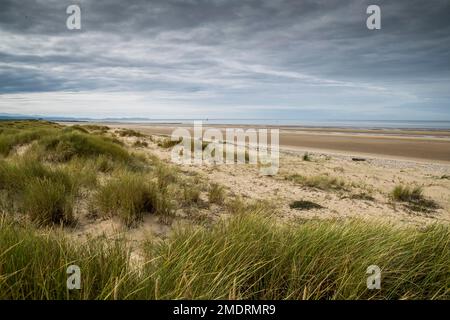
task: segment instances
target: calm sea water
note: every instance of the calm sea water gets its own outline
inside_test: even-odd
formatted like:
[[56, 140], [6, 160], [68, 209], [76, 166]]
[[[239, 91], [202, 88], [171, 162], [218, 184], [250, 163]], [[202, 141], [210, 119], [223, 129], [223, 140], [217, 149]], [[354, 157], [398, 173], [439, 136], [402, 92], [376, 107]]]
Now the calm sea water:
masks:
[[396, 120], [347, 120], [313, 121], [309, 121], [290, 119], [277, 120], [261, 119], [159, 119], [157, 120], [124, 120], [119, 122], [148, 123], [173, 123], [192, 124], [194, 120], [202, 121], [203, 125], [214, 124], [247, 125], [268, 125], [291, 126], [329, 127], [355, 128], [368, 129], [366, 128], [383, 129], [383, 128], [390, 129], [428, 129], [432, 130], [443, 129], [450, 129], [450, 121], [430, 121]]

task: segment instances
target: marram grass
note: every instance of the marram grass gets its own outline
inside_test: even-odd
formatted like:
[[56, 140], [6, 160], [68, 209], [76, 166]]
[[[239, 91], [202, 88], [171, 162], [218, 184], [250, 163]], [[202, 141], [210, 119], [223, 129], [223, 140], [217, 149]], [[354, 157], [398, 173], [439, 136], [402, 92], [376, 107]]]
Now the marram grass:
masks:
[[[0, 219], [0, 299], [294, 299], [450, 299], [450, 252], [449, 248], [450, 230], [448, 226], [436, 225], [421, 230], [411, 227], [396, 227], [384, 223], [361, 221], [313, 221], [291, 226], [274, 224], [269, 217], [251, 213], [239, 214], [210, 228], [197, 227], [178, 229], [165, 241], [149, 241], [140, 248], [141, 258], [138, 263], [130, 261], [130, 250], [125, 239], [109, 240], [99, 238], [82, 243], [68, 240], [60, 231], [44, 230], [12, 222], [6, 218]], [[66, 269], [71, 263], [81, 267], [81, 290], [66, 290]], [[382, 269], [381, 290], [370, 290], [366, 288], [367, 266], [376, 264]]]

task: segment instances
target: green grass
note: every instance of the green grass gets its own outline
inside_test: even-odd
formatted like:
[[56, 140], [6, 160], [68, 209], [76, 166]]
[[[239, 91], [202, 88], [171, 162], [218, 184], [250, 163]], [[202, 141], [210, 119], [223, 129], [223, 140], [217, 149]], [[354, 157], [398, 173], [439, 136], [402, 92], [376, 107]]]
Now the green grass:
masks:
[[65, 130], [74, 130], [84, 133], [89, 133], [89, 130], [86, 128], [80, 125], [73, 125], [73, 126], [65, 128]]
[[117, 130], [118, 135], [122, 137], [145, 137], [145, 135], [137, 131], [129, 129], [122, 129], [118, 131]]
[[79, 186], [71, 176], [64, 170], [56, 168], [50, 168], [38, 162], [28, 159], [24, 159], [13, 164], [5, 161], [0, 161], [0, 191], [3, 191], [5, 198], [2, 204], [3, 209], [9, 209], [9, 211], [16, 211], [25, 213], [33, 220], [41, 225], [60, 224], [69, 224], [73, 222], [72, 209], [72, 205]]
[[13, 148], [18, 146], [27, 144], [42, 137], [50, 135], [55, 132], [54, 130], [44, 129], [33, 129], [8, 134], [2, 133], [0, 136], [0, 153], [4, 156], [8, 156], [13, 149]]
[[208, 198], [210, 203], [214, 203], [220, 205], [224, 203], [225, 199], [225, 192], [224, 187], [216, 183], [212, 183], [214, 184], [211, 184], [208, 194]]
[[398, 185], [390, 192], [390, 197], [395, 201], [403, 202], [407, 203], [406, 207], [412, 211], [431, 212], [439, 208], [438, 204], [434, 200], [428, 199], [423, 195], [423, 189], [417, 186], [412, 188], [408, 186]]
[[108, 138], [104, 137], [76, 132], [69, 132], [54, 136], [44, 138], [40, 140], [40, 144], [43, 146], [46, 153], [46, 159], [56, 161], [67, 161], [76, 156], [79, 157], [96, 157], [102, 155], [109, 156], [115, 160], [126, 162], [132, 160], [127, 150]]
[[[142, 263], [131, 268], [129, 248], [123, 240], [109, 241], [102, 238], [82, 243], [67, 240], [64, 236], [54, 232], [43, 232], [4, 219], [0, 220], [0, 271], [0, 299], [233, 299], [450, 299], [450, 250], [450, 229], [446, 226], [431, 226], [420, 231], [412, 227], [395, 227], [381, 222], [353, 221], [344, 222], [322, 221], [311, 221], [297, 225], [277, 225], [266, 215], [250, 213], [239, 215], [208, 228], [195, 227], [179, 228], [167, 239], [162, 241], [149, 241], [141, 246], [144, 254]], [[66, 269], [69, 264], [79, 265], [82, 275], [81, 290], [68, 291], [65, 286], [67, 277]], [[382, 269], [381, 290], [368, 290], [366, 286], [366, 268], [374, 263]]]
[[[74, 221], [73, 208], [78, 197], [80, 189], [95, 189], [98, 185], [98, 178], [99, 173], [109, 174], [132, 171], [146, 171], [146, 159], [138, 155], [130, 154], [126, 149], [109, 138], [88, 133], [86, 127], [90, 130], [105, 129], [88, 126], [82, 126], [62, 127], [45, 122], [19, 122], [0, 122], [0, 141], [8, 141], [8, 147], [5, 152], [8, 157], [0, 161], [0, 210], [12, 213], [22, 213], [40, 225], [69, 224]], [[28, 143], [34, 140], [38, 141], [20, 155], [9, 155], [10, 151], [14, 146]]]
[[[164, 148], [171, 148], [178, 144], [183, 142], [183, 139], [181, 138], [178, 140], [176, 140], [172, 141], [171, 138], [165, 137], [161, 137], [157, 143], [158, 146]], [[195, 143], [194, 139], [190, 139], [191, 151], [192, 152], [194, 152], [195, 147]], [[206, 141], [202, 141], [201, 144], [201, 149], [204, 150], [209, 144], [210, 143]]]
[[24, 212], [29, 215], [29, 217], [40, 225], [63, 224], [67, 225], [74, 222], [73, 211], [73, 190], [62, 181], [57, 181], [46, 178], [40, 179], [38, 178], [29, 182], [24, 191], [23, 208]]
[[187, 184], [182, 188], [183, 192], [182, 196], [184, 205], [189, 206], [196, 204], [196, 205], [200, 204], [201, 200], [200, 197], [201, 191], [198, 186]]
[[309, 187], [315, 188], [328, 191], [329, 190], [344, 190], [348, 187], [344, 180], [336, 177], [331, 177], [327, 175], [308, 176], [304, 176], [299, 174], [294, 174], [286, 177], [286, 179], [294, 182], [294, 183]]
[[55, 133], [61, 127], [58, 125], [53, 123], [42, 121], [25, 120], [23, 121], [0, 121], [0, 154], [6, 157], [16, 146], [24, 145], [41, 138]]
[[177, 183], [179, 179], [178, 177], [178, 173], [176, 169], [172, 167], [170, 167], [160, 162], [154, 167], [154, 175], [156, 176], [158, 183], [158, 188], [162, 190], [165, 190], [171, 184]]
[[166, 215], [171, 214], [171, 208], [168, 208], [168, 204], [163, 198], [165, 195], [158, 190], [156, 183], [141, 175], [131, 174], [128, 173], [112, 179], [98, 189], [95, 194], [93, 201], [96, 208], [101, 216], [117, 216], [122, 220], [125, 225], [130, 227], [135, 226], [138, 222], [142, 221], [145, 213], [152, 213]]
[[[37, 229], [33, 225], [15, 223], [8, 219], [0, 217], [0, 268], [1, 272], [0, 281], [0, 299], [93, 299], [113, 299], [115, 293], [123, 298], [133, 291], [137, 283], [132, 281], [138, 280], [132, 276], [131, 267], [129, 263], [129, 251], [121, 241], [111, 242], [97, 239], [93, 239], [85, 243], [75, 243], [56, 231]], [[80, 265], [82, 274], [82, 289], [69, 291], [66, 287], [67, 276], [66, 272], [68, 265]], [[128, 288], [124, 291], [118, 291], [115, 287], [117, 283], [121, 283], [120, 290], [127, 284]]]
[[423, 199], [423, 190], [421, 187], [417, 187], [411, 188], [408, 186], [398, 185], [392, 190], [391, 194], [392, 198], [397, 201], [403, 201], [407, 202], [412, 201], [417, 201]]
[[89, 131], [90, 132], [99, 133], [103, 134], [107, 132], [110, 128], [107, 126], [99, 125], [88, 124], [80, 126], [80, 127]]
[[158, 146], [162, 148], [167, 148], [165, 149], [171, 148], [178, 144], [183, 140], [181, 139], [173, 141], [169, 138], [160, 138], [157, 143]]

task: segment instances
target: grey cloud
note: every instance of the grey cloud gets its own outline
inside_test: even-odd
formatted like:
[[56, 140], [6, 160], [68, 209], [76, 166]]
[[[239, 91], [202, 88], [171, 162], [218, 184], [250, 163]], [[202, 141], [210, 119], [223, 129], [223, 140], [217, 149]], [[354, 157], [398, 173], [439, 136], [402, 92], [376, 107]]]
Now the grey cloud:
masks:
[[[388, 108], [407, 105], [417, 109], [422, 105], [440, 105], [430, 111], [440, 115], [450, 100], [445, 86], [450, 80], [450, 1], [361, 1], [229, 0], [193, 0], [113, 1], [109, 0], [83, 1], [24, 1], [2, 0], [0, 4], [0, 94], [39, 92], [142, 92], [165, 91], [181, 98], [196, 92], [208, 93], [197, 104], [232, 108], [241, 105], [265, 107], [269, 105], [301, 110], [311, 108], [342, 108], [343, 112], [355, 112], [360, 104], [370, 108], [376, 104]], [[82, 31], [68, 31], [65, 26], [65, 8], [72, 3], [80, 4], [82, 11]], [[379, 4], [382, 9], [382, 30], [370, 31], [365, 27], [366, 9], [369, 4]]]

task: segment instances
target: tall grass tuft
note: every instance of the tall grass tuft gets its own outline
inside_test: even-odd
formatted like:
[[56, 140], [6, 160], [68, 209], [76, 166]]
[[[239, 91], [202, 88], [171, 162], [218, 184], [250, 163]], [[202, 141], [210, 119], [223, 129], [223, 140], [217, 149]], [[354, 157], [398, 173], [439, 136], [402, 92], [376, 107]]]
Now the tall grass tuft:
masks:
[[434, 200], [428, 199], [423, 195], [423, 189], [417, 186], [413, 188], [408, 187], [410, 186], [396, 185], [390, 194], [391, 198], [395, 201], [406, 202], [407, 206], [406, 207], [414, 211], [431, 212], [440, 207]]
[[209, 201], [210, 203], [214, 203], [220, 205], [224, 203], [225, 199], [225, 192], [224, 187], [216, 183], [212, 183], [214, 184], [211, 184], [208, 194]]
[[23, 198], [23, 211], [34, 221], [40, 225], [63, 224], [67, 225], [74, 222], [73, 211], [73, 200], [74, 194], [71, 186], [66, 184], [62, 181], [54, 180], [47, 178], [38, 178], [29, 181], [25, 188]]
[[40, 163], [31, 159], [22, 159], [13, 164], [5, 161], [0, 162], [0, 190], [7, 194], [7, 199], [4, 203], [9, 209], [14, 208], [29, 215], [31, 219], [42, 225], [58, 224], [63, 223], [67, 224], [73, 222], [72, 206], [78, 187], [74, 179], [65, 170], [48, 168]]
[[100, 187], [95, 194], [94, 199], [94, 205], [102, 216], [117, 216], [123, 221], [126, 226], [135, 226], [138, 222], [142, 221], [145, 213], [153, 213], [166, 215], [170, 213], [170, 209], [166, 199], [158, 190], [156, 185], [153, 181], [147, 180], [143, 176], [130, 173], [122, 173], [120, 176], [109, 181], [105, 185]]

